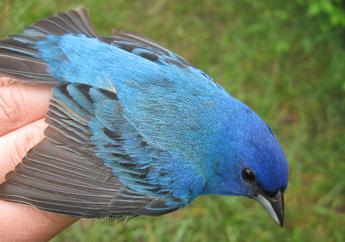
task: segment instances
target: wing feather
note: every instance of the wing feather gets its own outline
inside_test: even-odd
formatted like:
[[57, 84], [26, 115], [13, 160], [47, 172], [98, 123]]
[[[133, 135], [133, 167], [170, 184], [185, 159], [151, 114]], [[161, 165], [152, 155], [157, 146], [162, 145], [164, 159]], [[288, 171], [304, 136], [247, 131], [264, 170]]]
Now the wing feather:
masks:
[[[100, 124], [107, 119], [96, 122], [97, 107], [102, 103], [118, 100], [116, 94], [83, 84], [67, 84], [60, 84], [53, 89], [53, 95], [47, 116], [47, 122], [49, 126], [45, 131], [46, 138], [28, 152], [26, 156], [14, 170], [6, 175], [6, 182], [0, 186], [0, 198], [3, 200], [31, 205], [46, 211], [79, 217], [106, 219], [111, 218], [132, 217], [141, 215], [156, 216], [176, 210], [183, 206], [181, 200], [171, 197], [171, 193], [161, 191], [160, 185], [148, 180], [148, 173], [152, 170], [148, 168], [151, 164], [142, 164], [126, 152], [123, 133], [125, 128], [135, 134], [135, 129], [129, 127], [124, 118], [118, 117], [118, 123], [113, 125], [123, 126], [115, 128], [108, 125], [108, 129]], [[92, 122], [98, 124], [99, 131], [103, 130], [95, 140], [99, 141], [103, 138], [101, 145], [93, 144], [94, 134], [89, 127]], [[176, 205], [172, 206], [167, 203], [167, 199], [175, 199]], [[132, 135], [132, 139], [139, 139], [140, 134]]]

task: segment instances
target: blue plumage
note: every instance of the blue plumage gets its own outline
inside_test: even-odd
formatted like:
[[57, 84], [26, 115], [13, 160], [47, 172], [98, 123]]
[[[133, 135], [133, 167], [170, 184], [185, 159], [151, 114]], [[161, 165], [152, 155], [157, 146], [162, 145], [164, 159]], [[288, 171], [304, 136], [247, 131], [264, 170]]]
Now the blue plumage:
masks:
[[[46, 139], [33, 150], [28, 162], [37, 164], [40, 170], [44, 171], [43, 163], [58, 162], [65, 167], [50, 171], [54, 178], [48, 177], [48, 188], [38, 182], [29, 189], [46, 191], [35, 196], [22, 194], [25, 180], [16, 170], [23, 169], [20, 165], [0, 188], [0, 199], [30, 204], [45, 210], [81, 217], [114, 217], [163, 214], [183, 207], [200, 195], [214, 194], [244, 196], [258, 200], [279, 224], [283, 225], [283, 197], [288, 181], [288, 165], [283, 151], [270, 128], [246, 105], [234, 98], [208, 76], [180, 57], [144, 36], [117, 30], [112, 37], [101, 37], [94, 31], [85, 9], [79, 9], [37, 23], [25, 29], [25, 34], [14, 35], [0, 43], [0, 73], [27, 82], [45, 85], [56, 85], [47, 117], [47, 121], [50, 126], [46, 131]], [[106, 182], [100, 186], [99, 178], [93, 169], [107, 170]], [[18, 67], [6, 66], [5, 60], [15, 56], [23, 65]], [[51, 194], [54, 189], [62, 190], [59, 196]], [[1, 50], [11, 53], [1, 59]], [[75, 14], [79, 14], [82, 24], [75, 21]], [[77, 208], [78, 202], [91, 210]], [[50, 147], [56, 148], [55, 152], [43, 152]], [[59, 169], [65, 170], [69, 175], [62, 175]], [[13, 192], [8, 190], [14, 186], [18, 189]], [[67, 185], [61, 185], [61, 177]], [[88, 190], [80, 189], [81, 184]], [[14, 198], [19, 194], [24, 198]], [[104, 195], [104, 200], [98, 200]]]

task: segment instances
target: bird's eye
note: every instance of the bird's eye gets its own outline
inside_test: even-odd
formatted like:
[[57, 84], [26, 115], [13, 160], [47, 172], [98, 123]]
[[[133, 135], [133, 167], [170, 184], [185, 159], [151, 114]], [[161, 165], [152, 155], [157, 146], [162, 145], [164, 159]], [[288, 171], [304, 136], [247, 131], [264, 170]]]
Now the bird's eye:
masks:
[[248, 168], [243, 168], [242, 173], [242, 178], [247, 182], [251, 183], [255, 181], [256, 179], [256, 177], [254, 173]]

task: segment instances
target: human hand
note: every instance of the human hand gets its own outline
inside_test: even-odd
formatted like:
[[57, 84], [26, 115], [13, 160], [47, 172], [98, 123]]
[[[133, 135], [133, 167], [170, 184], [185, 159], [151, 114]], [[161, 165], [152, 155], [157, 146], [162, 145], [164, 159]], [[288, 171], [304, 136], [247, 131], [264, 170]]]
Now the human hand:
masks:
[[[41, 141], [44, 137], [43, 131], [48, 126], [44, 122], [45, 115], [48, 110], [49, 102], [51, 95], [51, 87], [23, 84], [6, 86], [10, 78], [0, 78], [0, 184], [5, 181], [5, 176], [9, 171], [13, 170], [16, 165], [21, 162], [27, 151]], [[16, 203], [5, 202], [0, 200], [0, 241], [47, 241], [78, 220], [77, 218], [45, 212], [32, 207]]]

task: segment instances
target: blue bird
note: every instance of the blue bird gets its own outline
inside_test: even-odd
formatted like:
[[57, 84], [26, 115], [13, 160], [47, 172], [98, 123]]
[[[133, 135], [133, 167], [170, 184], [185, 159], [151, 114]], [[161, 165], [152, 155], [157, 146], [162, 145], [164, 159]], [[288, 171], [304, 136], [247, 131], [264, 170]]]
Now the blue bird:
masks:
[[17, 83], [26, 83], [54, 86], [46, 119], [49, 126], [45, 131], [45, 139], [30, 150], [17, 167], [6, 175], [6, 182], [0, 186], [0, 199], [30, 205], [46, 211], [78, 217], [103, 219], [142, 216], [156, 216], [172, 212], [186, 206], [198, 196], [211, 194], [248, 197], [257, 200], [282, 227], [284, 216], [283, 196], [288, 184], [288, 164], [283, 150], [269, 126], [263, 122], [255, 112], [229, 94], [211, 78], [188, 62], [144, 35], [115, 30], [113, 36], [105, 37], [97, 35], [86, 9], [82, 8], [42, 19], [24, 29], [25, 34], [14, 34], [0, 41], [0, 75], [15, 78]]

